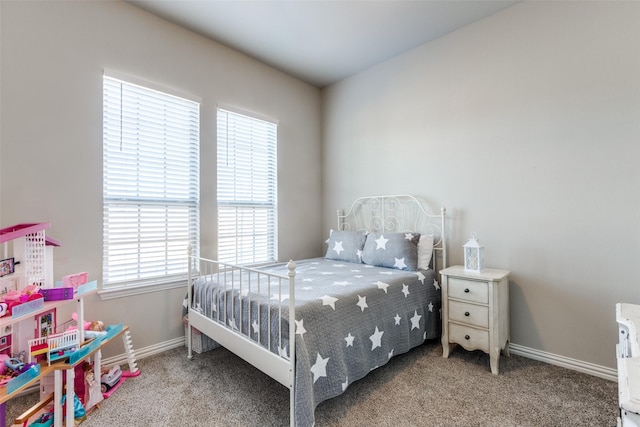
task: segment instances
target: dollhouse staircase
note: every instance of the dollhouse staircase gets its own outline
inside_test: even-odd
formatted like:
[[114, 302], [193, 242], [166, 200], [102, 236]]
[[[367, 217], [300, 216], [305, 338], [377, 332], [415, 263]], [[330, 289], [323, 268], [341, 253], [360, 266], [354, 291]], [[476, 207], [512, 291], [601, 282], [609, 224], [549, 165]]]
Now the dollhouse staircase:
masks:
[[137, 366], [136, 358], [132, 343], [129, 329], [127, 328], [124, 332], [123, 336], [122, 336], [126, 354], [128, 363], [130, 376], [137, 376], [140, 372]]

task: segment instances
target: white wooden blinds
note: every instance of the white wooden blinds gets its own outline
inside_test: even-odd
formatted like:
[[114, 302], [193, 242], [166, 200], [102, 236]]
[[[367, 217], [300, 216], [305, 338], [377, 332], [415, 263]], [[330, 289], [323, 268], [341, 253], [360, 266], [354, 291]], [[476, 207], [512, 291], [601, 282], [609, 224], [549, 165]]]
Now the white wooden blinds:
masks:
[[103, 284], [108, 285], [123, 285], [174, 280], [185, 275], [187, 271], [187, 246], [191, 244], [195, 255], [199, 255], [199, 103], [104, 75], [103, 83]]
[[277, 123], [222, 109], [218, 109], [217, 118], [217, 192], [218, 218], [218, 260], [234, 264], [251, 264], [275, 261], [277, 257]]

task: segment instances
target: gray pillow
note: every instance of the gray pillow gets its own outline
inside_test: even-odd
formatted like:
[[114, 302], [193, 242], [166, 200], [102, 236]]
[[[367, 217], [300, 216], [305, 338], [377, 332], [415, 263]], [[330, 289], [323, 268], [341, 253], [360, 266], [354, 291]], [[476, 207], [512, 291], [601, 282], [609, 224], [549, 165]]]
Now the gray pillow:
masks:
[[362, 263], [362, 252], [366, 237], [366, 232], [362, 231], [342, 231], [330, 230], [330, 235], [327, 241], [328, 245], [325, 257], [327, 259], [358, 263]]
[[367, 264], [376, 266], [400, 269], [405, 270], [416, 271], [418, 257], [417, 248], [420, 237], [420, 233], [380, 233], [374, 232], [367, 235], [362, 257], [362, 261]]

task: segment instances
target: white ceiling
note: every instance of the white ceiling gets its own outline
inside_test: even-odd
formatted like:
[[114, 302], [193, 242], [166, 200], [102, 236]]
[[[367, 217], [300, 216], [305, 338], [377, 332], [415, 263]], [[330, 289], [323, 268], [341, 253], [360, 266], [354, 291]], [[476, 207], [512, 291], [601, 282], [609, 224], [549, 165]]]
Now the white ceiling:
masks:
[[127, 0], [128, 2], [246, 54], [311, 84], [322, 87], [340, 80], [517, 3], [517, 0], [359, 0]]

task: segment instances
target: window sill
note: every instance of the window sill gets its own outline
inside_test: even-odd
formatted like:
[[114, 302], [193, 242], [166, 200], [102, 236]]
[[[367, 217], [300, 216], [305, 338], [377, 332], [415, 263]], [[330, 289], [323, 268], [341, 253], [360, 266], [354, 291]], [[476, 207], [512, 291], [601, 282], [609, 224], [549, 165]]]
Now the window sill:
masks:
[[185, 288], [186, 293], [186, 279], [176, 280], [167, 282], [142, 284], [123, 286], [114, 286], [105, 288], [98, 292], [99, 296], [102, 301], [144, 294], [154, 292], [159, 292], [179, 288]]

